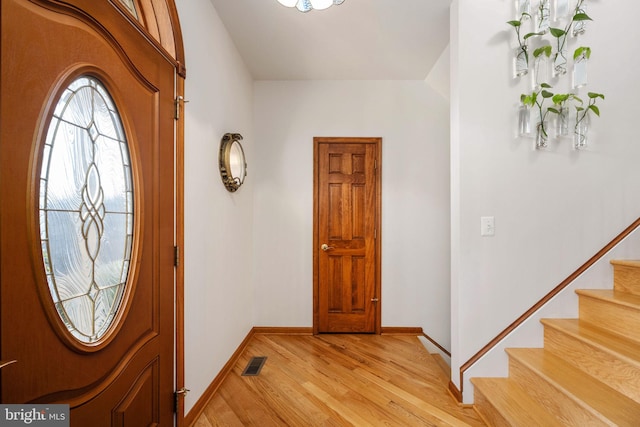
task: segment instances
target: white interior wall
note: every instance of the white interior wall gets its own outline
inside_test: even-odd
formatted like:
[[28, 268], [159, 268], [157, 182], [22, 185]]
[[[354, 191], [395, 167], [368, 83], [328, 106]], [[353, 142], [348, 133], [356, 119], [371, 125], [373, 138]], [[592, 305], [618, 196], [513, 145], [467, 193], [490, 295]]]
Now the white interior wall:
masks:
[[[448, 179], [448, 108], [446, 102], [424, 82], [255, 82], [255, 86], [213, 7], [207, 0], [177, 1], [187, 56], [185, 154], [185, 352], [186, 383], [192, 391], [186, 399], [186, 412], [190, 410], [253, 325], [288, 326], [312, 326], [312, 137], [317, 135], [360, 136], [383, 136], [383, 326], [420, 326], [443, 346], [449, 348], [448, 266], [449, 222]], [[218, 143], [225, 132], [241, 132], [249, 166], [246, 184], [236, 194], [227, 193], [220, 181], [217, 165]]]
[[[252, 243], [254, 143], [252, 110], [253, 94], [252, 79], [215, 10], [208, 0], [177, 0], [177, 5], [183, 33], [187, 68], [185, 122], [185, 239], [184, 258], [185, 280], [185, 382], [191, 393], [186, 397], [185, 408], [186, 414], [210, 384], [253, 326], [253, 295], [251, 275]], [[221, 138], [226, 132], [238, 132], [244, 136], [243, 146], [249, 163], [249, 176], [242, 187], [235, 193], [229, 193], [222, 184], [218, 167], [218, 151]]]
[[255, 165], [252, 169], [255, 182], [254, 253], [255, 300], [256, 323], [260, 325], [295, 326], [312, 326], [313, 136], [362, 136], [383, 138], [382, 180], [382, 326], [420, 326], [441, 345], [449, 348], [449, 240], [448, 103], [424, 81], [257, 81], [255, 85]]
[[[607, 100], [600, 102], [602, 117], [592, 120], [589, 149], [581, 152], [572, 151], [570, 139], [551, 141], [548, 151], [534, 151], [532, 139], [515, 137], [516, 108], [521, 93], [530, 91], [529, 79], [514, 80], [511, 76], [511, 53], [514, 47], [514, 34], [505, 21], [513, 19], [512, 4], [499, 0], [453, 0], [451, 19], [452, 108], [451, 113], [452, 193], [452, 379], [458, 385], [459, 367], [514, 320], [640, 216], [640, 170], [637, 166], [640, 150], [634, 130], [636, 111], [634, 95], [640, 87], [635, 71], [640, 58], [628, 53], [628, 43], [640, 36], [638, 26], [622, 25], [621, 14], [632, 16], [640, 9], [640, 3], [624, 0], [612, 7], [598, 1], [588, 2], [588, 12], [592, 19], [585, 35], [569, 41], [571, 54], [578, 45], [590, 46], [593, 50], [589, 66], [589, 85], [585, 90], [604, 93]], [[495, 237], [480, 237], [480, 216], [495, 216]], [[549, 82], [563, 93], [567, 90], [570, 77]]]
[[447, 45], [434, 65], [425, 80], [428, 85], [437, 92], [449, 103], [450, 101], [450, 76], [451, 72], [450, 67], [450, 47]]

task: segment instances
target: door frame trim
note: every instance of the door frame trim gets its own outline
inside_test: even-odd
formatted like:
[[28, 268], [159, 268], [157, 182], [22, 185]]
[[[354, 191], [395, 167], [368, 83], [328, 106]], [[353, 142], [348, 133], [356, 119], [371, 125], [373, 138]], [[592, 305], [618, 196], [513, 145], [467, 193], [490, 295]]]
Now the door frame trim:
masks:
[[378, 299], [375, 310], [375, 325], [374, 334], [381, 335], [381, 308], [382, 304], [381, 291], [381, 249], [382, 235], [381, 224], [382, 202], [382, 137], [314, 137], [313, 172], [313, 245], [312, 249], [313, 259], [313, 335], [319, 335], [319, 253], [317, 249], [320, 243], [318, 238], [319, 230], [319, 205], [318, 201], [319, 191], [319, 147], [321, 143], [368, 144], [373, 144], [375, 148], [376, 164], [375, 183], [376, 187], [375, 194], [375, 222], [376, 237], [374, 241], [375, 255], [375, 294]]

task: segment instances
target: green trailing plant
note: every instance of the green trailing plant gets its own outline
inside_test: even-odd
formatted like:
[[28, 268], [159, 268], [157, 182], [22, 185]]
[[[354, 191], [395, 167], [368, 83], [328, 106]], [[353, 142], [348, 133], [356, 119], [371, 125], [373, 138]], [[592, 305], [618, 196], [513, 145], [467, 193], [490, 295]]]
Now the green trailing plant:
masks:
[[521, 35], [522, 23], [527, 19], [531, 18], [531, 15], [523, 12], [519, 20], [515, 20], [507, 21], [507, 25], [508, 24], [512, 26], [516, 34], [518, 45], [520, 49], [524, 54], [525, 62], [528, 68], [528, 49], [527, 40], [532, 37], [538, 35], [542, 35], [542, 33], [528, 33], [523, 36]]
[[596, 116], [600, 117], [600, 110], [596, 103], [599, 98], [603, 100], [605, 99], [605, 95], [598, 93], [588, 92], [589, 101], [587, 105], [583, 107], [582, 101], [580, 106], [576, 106], [576, 118], [575, 129], [577, 130], [581, 122], [585, 120], [589, 112], [593, 112]]
[[[545, 141], [548, 137], [548, 132], [546, 120], [549, 113], [560, 116], [567, 127], [569, 104], [575, 105], [575, 129], [576, 133], [591, 112], [600, 117], [600, 110], [597, 104], [598, 99], [604, 100], [605, 96], [599, 93], [589, 92], [587, 104], [574, 93], [565, 93], [555, 94], [549, 90], [553, 87], [547, 83], [541, 83], [538, 88], [528, 94], [522, 94], [520, 98], [522, 105], [532, 109], [536, 109], [539, 120], [538, 131]], [[556, 75], [566, 73], [567, 56], [566, 51], [567, 35], [572, 31], [572, 27], [578, 23], [593, 20], [584, 11], [584, 0], [578, 0], [571, 17], [564, 28], [549, 28], [550, 35], [555, 39], [555, 43], [542, 45], [533, 51], [533, 58], [536, 59], [542, 56], [549, 58], [555, 53], [554, 67], [556, 68]], [[519, 19], [507, 22], [515, 31], [519, 49], [525, 54], [524, 59], [528, 68], [529, 64], [528, 47], [528, 41], [531, 37], [544, 35], [544, 32], [533, 32], [522, 35], [523, 22], [532, 17], [527, 13], [523, 13]], [[591, 48], [587, 46], [579, 46], [573, 53], [573, 61], [583, 58], [589, 59], [591, 55]], [[553, 105], [548, 105], [549, 101]], [[567, 132], [565, 127], [563, 132]]]
[[558, 125], [558, 135], [567, 135], [568, 133], [569, 108], [567, 105], [570, 101], [581, 104], [584, 102], [579, 97], [571, 93], [565, 94], [555, 94], [552, 98], [553, 106], [548, 108], [548, 111], [557, 115]]
[[553, 37], [556, 38], [556, 51], [559, 52], [563, 51], [564, 47], [564, 45], [566, 42], [566, 37], [563, 37], [567, 34], [567, 30], [552, 27], [551, 29], [550, 27], [550, 32]]
[[586, 13], [582, 12], [582, 6], [585, 0], [579, 0], [574, 10], [574, 13], [572, 17], [568, 22], [564, 29], [556, 28], [550, 28], [551, 35], [557, 39], [557, 52], [561, 52], [564, 50], [564, 46], [566, 42], [566, 35], [570, 32], [571, 28], [576, 22], [585, 21], [593, 21]]
[[547, 130], [545, 124], [546, 117], [550, 110], [544, 108], [545, 101], [553, 97], [555, 95], [546, 89], [553, 88], [548, 84], [543, 82], [540, 86], [540, 90], [534, 91], [530, 94], [521, 94], [521, 100], [522, 104], [532, 108], [537, 107], [539, 118], [540, 131], [546, 139], [548, 136]]

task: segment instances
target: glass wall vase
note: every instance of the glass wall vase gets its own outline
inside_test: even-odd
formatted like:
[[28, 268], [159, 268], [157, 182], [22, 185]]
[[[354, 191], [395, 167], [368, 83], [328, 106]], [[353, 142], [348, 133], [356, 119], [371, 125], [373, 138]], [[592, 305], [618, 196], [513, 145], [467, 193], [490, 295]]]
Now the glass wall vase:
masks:
[[544, 55], [540, 55], [534, 59], [533, 72], [532, 81], [533, 79], [533, 89], [537, 91], [541, 88], [541, 84], [549, 82], [549, 59]]
[[588, 59], [586, 53], [583, 52], [575, 59], [573, 69], [573, 88], [576, 89], [587, 85], [587, 73]]
[[520, 19], [524, 13], [525, 14], [526, 14], [524, 18], [531, 13], [531, 4], [530, 0], [515, 0], [515, 19]]
[[554, 20], [557, 21], [565, 19], [568, 16], [569, 12], [569, 0], [555, 0], [554, 11]]
[[[584, 20], [573, 21], [572, 32], [572, 36], [576, 37], [585, 33], [586, 29], [587, 22], [588, 21]], [[576, 9], [576, 14], [586, 14], [586, 5], [584, 1], [580, 1]]]
[[587, 148], [588, 141], [589, 119], [587, 115], [575, 125], [574, 134], [574, 148], [577, 150], [581, 150]]
[[560, 45], [564, 47], [559, 51], [555, 53], [554, 57], [553, 68], [553, 76], [558, 77], [567, 74], [567, 60], [566, 39], [566, 35], [563, 36], [561, 36]]
[[548, 139], [547, 126], [546, 122], [538, 122], [536, 126], [535, 147], [537, 149], [543, 149], [547, 148], [548, 144]]
[[513, 65], [513, 74], [514, 78], [520, 77], [526, 75], [528, 72], [528, 54], [526, 46], [519, 46], [514, 50]]
[[558, 105], [557, 109], [560, 113], [556, 115], [556, 135], [561, 137], [569, 135], [569, 107], [559, 107]]
[[536, 32], [543, 34], [547, 33], [550, 27], [550, 0], [540, 0], [537, 11], [536, 16], [536, 21], [537, 23], [536, 28]]
[[525, 105], [520, 105], [518, 109], [518, 136], [528, 136], [531, 134], [530, 121], [530, 108]]

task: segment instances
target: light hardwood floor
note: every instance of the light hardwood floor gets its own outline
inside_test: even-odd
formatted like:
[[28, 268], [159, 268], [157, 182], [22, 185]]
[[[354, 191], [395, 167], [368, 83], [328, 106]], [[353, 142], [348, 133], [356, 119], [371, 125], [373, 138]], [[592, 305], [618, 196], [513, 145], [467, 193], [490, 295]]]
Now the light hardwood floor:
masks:
[[[267, 335], [257, 334], [252, 339], [234, 368], [213, 397], [196, 423], [194, 427], [230, 426], [484, 426], [473, 409], [460, 407], [447, 392], [449, 377], [415, 336], [385, 335], [330, 335], [306, 336]], [[240, 376], [250, 359], [255, 356], [268, 356], [259, 376]]]

